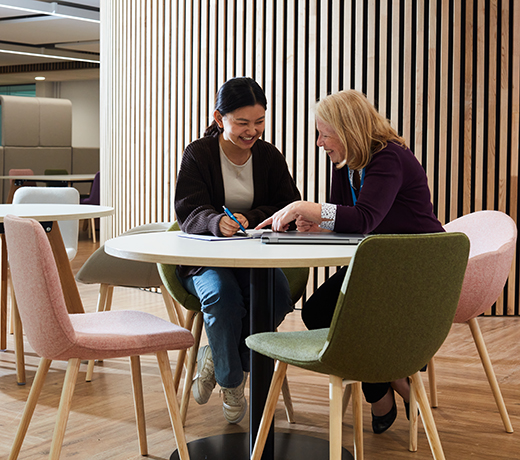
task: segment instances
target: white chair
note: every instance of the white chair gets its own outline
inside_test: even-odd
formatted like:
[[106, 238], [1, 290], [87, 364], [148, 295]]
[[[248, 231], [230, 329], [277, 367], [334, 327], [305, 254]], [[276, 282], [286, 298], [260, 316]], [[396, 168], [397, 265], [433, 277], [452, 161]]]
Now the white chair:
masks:
[[[72, 187], [24, 187], [19, 189], [14, 193], [13, 200], [13, 204], [31, 203], [70, 204], [80, 204], [80, 196], [78, 190]], [[58, 222], [60, 230], [69, 260], [73, 260], [77, 253], [79, 229], [79, 220], [71, 220], [69, 221], [62, 221]]]

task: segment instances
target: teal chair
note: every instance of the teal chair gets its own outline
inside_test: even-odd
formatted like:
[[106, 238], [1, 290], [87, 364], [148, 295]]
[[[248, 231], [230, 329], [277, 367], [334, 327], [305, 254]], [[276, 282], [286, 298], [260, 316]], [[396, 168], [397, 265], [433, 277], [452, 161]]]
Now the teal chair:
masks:
[[[185, 423], [190, 396], [192, 381], [196, 366], [196, 359], [203, 327], [203, 321], [199, 299], [186, 291], [179, 281], [176, 272], [176, 265], [157, 264], [158, 269], [163, 285], [177, 304], [183, 306], [187, 311], [184, 327], [191, 331], [195, 338], [195, 344], [190, 350], [185, 367], [186, 371], [180, 411], [183, 424]], [[309, 274], [309, 268], [285, 268], [283, 270], [289, 282], [293, 304], [297, 303], [305, 291]], [[282, 388], [286, 412], [289, 423], [294, 423], [292, 403], [286, 378]], [[175, 390], [178, 389], [184, 363], [186, 359], [186, 350], [181, 350], [179, 355], [177, 368], [174, 377]], [[175, 221], [168, 231], [180, 231], [180, 225]]]
[[248, 347], [277, 361], [252, 457], [257, 460], [261, 457], [281, 386], [288, 364], [330, 376], [330, 459], [341, 459], [342, 441], [342, 380], [346, 380], [352, 387], [354, 426], [354, 448], [356, 460], [363, 459], [362, 412], [361, 382], [387, 382], [410, 376], [411, 386], [410, 416], [411, 430], [415, 425], [418, 404], [434, 459], [444, 459], [443, 451], [419, 371], [428, 363], [445, 340], [453, 321], [459, 299], [469, 253], [469, 240], [463, 233], [440, 233], [420, 235], [384, 235], [367, 237], [358, 247], [344, 280], [330, 328], [306, 331], [255, 334], [245, 339]]

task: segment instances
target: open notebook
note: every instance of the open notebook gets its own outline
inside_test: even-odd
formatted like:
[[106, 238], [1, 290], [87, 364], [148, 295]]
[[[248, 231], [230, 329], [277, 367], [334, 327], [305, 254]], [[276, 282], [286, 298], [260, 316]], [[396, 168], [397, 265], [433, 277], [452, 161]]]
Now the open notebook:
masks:
[[304, 232], [290, 231], [288, 232], [265, 232], [261, 237], [262, 243], [269, 244], [337, 244], [358, 245], [367, 235], [359, 234], [331, 233], [327, 232]]

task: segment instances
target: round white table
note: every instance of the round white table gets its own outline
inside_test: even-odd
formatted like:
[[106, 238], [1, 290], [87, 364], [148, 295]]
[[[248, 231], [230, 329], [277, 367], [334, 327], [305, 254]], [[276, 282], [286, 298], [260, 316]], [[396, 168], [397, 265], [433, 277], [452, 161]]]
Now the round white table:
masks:
[[[262, 244], [259, 239], [253, 239], [214, 241], [206, 241], [181, 237], [179, 232], [164, 232], [166, 233], [143, 234], [123, 236], [109, 240], [105, 244], [105, 251], [112, 256], [134, 260], [179, 265], [230, 267], [251, 268], [251, 334], [261, 332], [274, 330], [273, 309], [274, 277], [274, 267], [297, 267], [341, 266], [349, 263], [356, 250], [356, 245], [304, 245]], [[249, 435], [242, 433], [226, 434], [192, 441], [188, 445], [191, 458], [196, 459], [210, 458], [214, 460], [244, 459], [249, 457], [252, 450], [260, 422], [273, 371], [273, 360], [252, 351], [251, 356], [250, 393], [250, 426]], [[312, 437], [292, 434], [277, 434], [275, 443], [274, 430], [272, 426], [262, 459], [297, 460], [308, 458], [315, 460], [328, 459], [328, 441]], [[342, 459], [353, 459], [347, 450], [343, 448]], [[176, 451], [171, 455], [171, 460], [179, 459], [178, 455]]]
[[8, 179], [21, 182], [26, 181], [46, 182], [51, 181], [70, 182], [68, 183], [79, 182], [90, 182], [94, 180], [95, 174], [65, 174], [63, 175], [14, 175], [0, 176], [0, 179]]
[[11, 185], [6, 203], [11, 203], [15, 190], [23, 186], [25, 182], [29, 181], [38, 182], [67, 182], [68, 186], [72, 186], [76, 182], [93, 182], [96, 174], [67, 174], [65, 175], [16, 175], [0, 176], [0, 179], [8, 180], [12, 180]]
[[[6, 215], [13, 215], [26, 218], [32, 218], [42, 223], [47, 233], [54, 255], [58, 269], [65, 299], [69, 313], [85, 313], [62, 238], [57, 221], [86, 219], [109, 216], [113, 214], [114, 208], [105, 206], [72, 204], [0, 204], [0, 230], [2, 243], [1, 262], [0, 311], [0, 349], [5, 351], [7, 344], [7, 286], [8, 282], [7, 271], [8, 256], [3, 227], [3, 220]], [[17, 365], [17, 379], [19, 384], [24, 384], [25, 378], [23, 359], [23, 340], [21, 332], [21, 324], [16, 317], [17, 312], [13, 312], [14, 316], [15, 350]]]

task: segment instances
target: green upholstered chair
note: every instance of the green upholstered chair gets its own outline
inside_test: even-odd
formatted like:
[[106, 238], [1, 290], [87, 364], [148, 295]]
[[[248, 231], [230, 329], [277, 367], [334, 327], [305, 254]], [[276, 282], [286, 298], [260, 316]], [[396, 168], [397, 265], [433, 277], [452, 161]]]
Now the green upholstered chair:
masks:
[[[190, 349], [186, 366], [186, 373], [180, 411], [183, 423], [185, 423], [190, 396], [192, 381], [196, 365], [196, 359], [203, 327], [203, 321], [199, 299], [186, 291], [179, 281], [176, 272], [177, 265], [157, 264], [162, 283], [176, 303], [184, 307], [187, 311], [184, 327], [191, 331], [195, 338], [195, 345]], [[309, 268], [289, 268], [283, 270], [289, 282], [293, 304], [297, 303], [305, 291], [309, 274]], [[292, 403], [286, 378], [282, 388], [286, 412], [289, 423], [294, 423]], [[174, 378], [175, 388], [178, 388], [183, 366], [181, 365], [186, 359], [186, 350], [181, 350], [179, 355], [178, 362]], [[180, 225], [175, 221], [168, 231], [180, 231]]]
[[[44, 171], [44, 175], [67, 175], [70, 173], [65, 169], [45, 169]], [[49, 187], [67, 187], [68, 183], [65, 181], [48, 181], [50, 182], [46, 182], [46, 186]]]
[[356, 460], [363, 458], [361, 382], [387, 382], [410, 376], [411, 386], [410, 417], [413, 424], [418, 404], [434, 458], [444, 459], [443, 452], [419, 371], [431, 358], [443, 343], [452, 325], [460, 294], [469, 252], [469, 240], [462, 233], [439, 233], [420, 235], [383, 235], [367, 237], [359, 246], [346, 274], [330, 328], [306, 331], [255, 334], [247, 338], [246, 343], [252, 349], [276, 360], [275, 370], [254, 449], [252, 459], [259, 459], [262, 453], [283, 378], [289, 364], [330, 376], [330, 459], [341, 459], [342, 410], [341, 405], [343, 379], [352, 385], [354, 424], [354, 447]]

